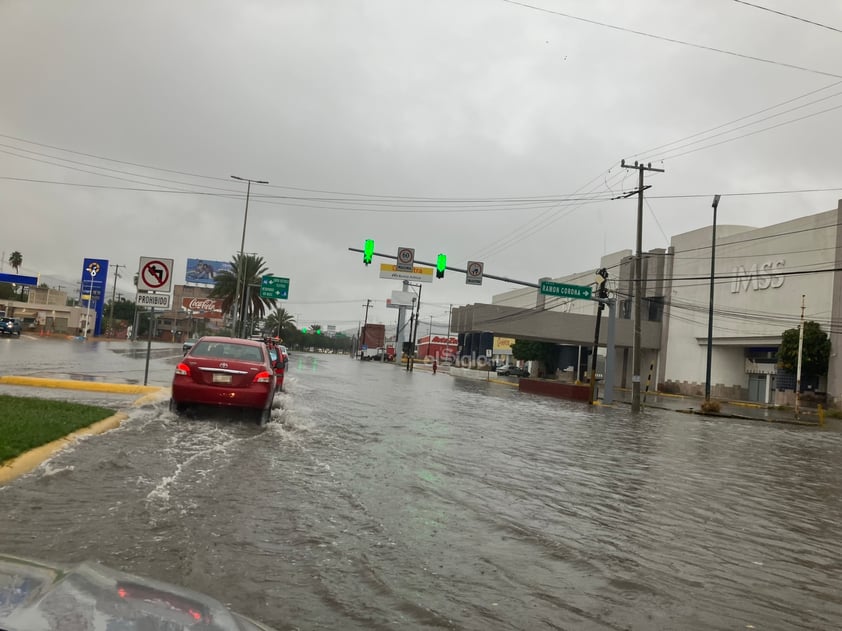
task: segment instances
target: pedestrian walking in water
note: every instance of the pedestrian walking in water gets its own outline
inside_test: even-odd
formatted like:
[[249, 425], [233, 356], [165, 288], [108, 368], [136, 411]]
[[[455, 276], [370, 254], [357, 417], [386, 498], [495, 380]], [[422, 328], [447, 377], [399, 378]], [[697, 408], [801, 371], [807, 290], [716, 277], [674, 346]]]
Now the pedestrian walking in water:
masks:
[[432, 366], [432, 371], [434, 375], [436, 374], [437, 370], [437, 362], [438, 361], [434, 360]]

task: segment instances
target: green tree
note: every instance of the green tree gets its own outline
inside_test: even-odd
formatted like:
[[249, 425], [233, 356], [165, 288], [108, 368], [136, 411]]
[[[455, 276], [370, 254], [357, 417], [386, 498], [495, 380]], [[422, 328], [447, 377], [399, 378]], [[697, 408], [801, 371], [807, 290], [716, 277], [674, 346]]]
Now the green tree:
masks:
[[265, 321], [264, 328], [264, 333], [268, 335], [277, 336], [287, 340], [289, 331], [295, 328], [295, 319], [293, 315], [289, 313], [283, 308], [279, 308], [274, 312], [269, 314]]
[[535, 361], [539, 362], [537, 373], [549, 374], [554, 373], [556, 368], [557, 346], [555, 343], [542, 341], [528, 340], [517, 340], [511, 345], [512, 354], [515, 359], [526, 361]]
[[[806, 321], [804, 325], [804, 334], [802, 354], [802, 375], [809, 378], [822, 376], [827, 374], [831, 345], [828, 335], [822, 331], [820, 325], [813, 321]], [[795, 374], [797, 370], [799, 337], [799, 328], [787, 329], [783, 334], [781, 346], [778, 351], [778, 365], [788, 372]]]
[[248, 303], [240, 312], [237, 319], [238, 323], [245, 321], [253, 322], [263, 319], [268, 306], [274, 308], [276, 301], [272, 299], [261, 298], [257, 287], [260, 283], [260, 278], [269, 271], [262, 256], [249, 254], [237, 254], [231, 260], [231, 270], [223, 270], [215, 275], [215, 285], [209, 296], [223, 299], [223, 312], [227, 313], [237, 299], [237, 285], [238, 275], [242, 269], [240, 282], [242, 288], [251, 286]]
[[[123, 320], [131, 324], [134, 318], [135, 306], [134, 302], [121, 298], [119, 298], [113, 302], [113, 316], [116, 321]], [[112, 301], [110, 300], [104, 305], [104, 311], [111, 314]]]
[[13, 251], [8, 258], [8, 262], [11, 267], [15, 270], [15, 274], [19, 274], [19, 269], [22, 265], [23, 261], [23, 255], [18, 251]]

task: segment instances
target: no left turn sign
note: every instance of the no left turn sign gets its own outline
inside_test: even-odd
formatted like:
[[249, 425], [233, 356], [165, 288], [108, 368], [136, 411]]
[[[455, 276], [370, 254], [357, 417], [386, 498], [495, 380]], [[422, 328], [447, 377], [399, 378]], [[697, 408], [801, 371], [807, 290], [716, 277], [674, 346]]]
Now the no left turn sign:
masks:
[[469, 261], [467, 267], [466, 280], [466, 284], [481, 285], [482, 283], [484, 267], [484, 262]]
[[138, 290], [145, 291], [163, 292], [166, 293], [170, 292], [172, 277], [173, 259], [169, 259], [149, 257], [141, 257], [137, 284]]

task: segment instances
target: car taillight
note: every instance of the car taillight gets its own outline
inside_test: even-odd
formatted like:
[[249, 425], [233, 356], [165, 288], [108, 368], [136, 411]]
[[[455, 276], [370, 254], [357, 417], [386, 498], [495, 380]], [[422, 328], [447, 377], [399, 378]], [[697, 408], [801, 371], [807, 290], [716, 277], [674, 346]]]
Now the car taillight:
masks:
[[189, 366], [184, 363], [179, 363], [175, 370], [175, 375], [183, 375], [187, 376], [190, 375], [190, 370]]
[[253, 380], [254, 383], [267, 383], [271, 382], [272, 374], [267, 371], [263, 371], [257, 374], [256, 374]]

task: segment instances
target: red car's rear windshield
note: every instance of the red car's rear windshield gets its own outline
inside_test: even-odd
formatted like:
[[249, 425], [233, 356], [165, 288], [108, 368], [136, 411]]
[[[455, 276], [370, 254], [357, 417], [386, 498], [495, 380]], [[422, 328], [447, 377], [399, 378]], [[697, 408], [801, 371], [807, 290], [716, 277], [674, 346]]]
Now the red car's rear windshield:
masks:
[[196, 343], [190, 351], [191, 356], [225, 359], [256, 362], [262, 363], [264, 360], [264, 355], [260, 347], [228, 342], [205, 342]]

